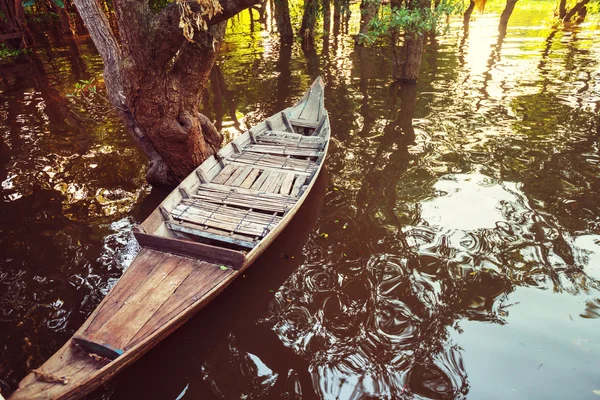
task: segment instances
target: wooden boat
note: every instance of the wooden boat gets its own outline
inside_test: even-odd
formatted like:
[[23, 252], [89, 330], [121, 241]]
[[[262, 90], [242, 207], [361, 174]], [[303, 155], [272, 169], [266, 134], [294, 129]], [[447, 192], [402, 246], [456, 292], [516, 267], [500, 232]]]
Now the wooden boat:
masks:
[[10, 399], [73, 399], [82, 398], [136, 360], [176, 329], [208, 303], [254, 262], [288, 224], [309, 193], [321, 169], [328, 149], [330, 130], [328, 115], [324, 107], [324, 90], [321, 78], [317, 78], [305, 95], [296, 105], [270, 117], [235, 139], [203, 163], [179, 185], [143, 223], [133, 230], [142, 249], [116, 285], [70, 340], [44, 364], [24, 378]]

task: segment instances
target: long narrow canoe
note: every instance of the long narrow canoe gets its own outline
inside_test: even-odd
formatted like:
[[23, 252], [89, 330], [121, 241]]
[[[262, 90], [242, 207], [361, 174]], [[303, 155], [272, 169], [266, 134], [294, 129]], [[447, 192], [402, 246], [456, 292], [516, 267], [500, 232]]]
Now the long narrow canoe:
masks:
[[322, 167], [328, 148], [330, 133], [329, 117], [324, 107], [324, 88], [321, 78], [317, 78], [305, 95], [296, 105], [270, 117], [238, 137], [204, 162], [178, 186], [143, 223], [133, 230], [142, 248], [138, 255], [111, 291], [70, 340], [46, 362], [23, 379], [11, 399], [77, 399], [85, 396], [135, 361], [206, 305], [256, 260], [288, 224], [308, 195]]

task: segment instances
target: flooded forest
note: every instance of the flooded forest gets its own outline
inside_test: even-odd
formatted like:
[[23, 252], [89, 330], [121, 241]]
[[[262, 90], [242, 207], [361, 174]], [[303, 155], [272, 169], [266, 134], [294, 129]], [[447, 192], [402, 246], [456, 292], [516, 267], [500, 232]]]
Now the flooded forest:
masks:
[[[596, 0], [389, 0], [193, 0], [112, 0], [0, 0], [0, 394], [9, 399], [26, 375], [42, 365], [78, 330], [141, 251], [133, 233], [178, 183], [209, 156], [259, 122], [297, 102], [316, 78], [322, 76], [331, 137], [324, 167], [297, 215], [253, 265], [194, 317], [86, 399], [532, 399], [600, 399], [600, 3]], [[172, 52], [174, 37], [187, 44]], [[154, 20], [141, 19], [138, 6]], [[107, 39], [103, 27], [117, 33]], [[177, 62], [190, 53], [187, 64]]]

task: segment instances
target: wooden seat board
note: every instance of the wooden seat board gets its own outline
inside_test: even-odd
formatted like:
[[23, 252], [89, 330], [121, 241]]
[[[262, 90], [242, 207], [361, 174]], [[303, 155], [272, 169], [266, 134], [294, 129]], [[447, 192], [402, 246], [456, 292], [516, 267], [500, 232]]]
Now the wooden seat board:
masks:
[[251, 185], [251, 190], [258, 191], [265, 181], [273, 172], [269, 170], [262, 170], [262, 172], [255, 182]]
[[262, 237], [266, 233], [265, 229], [276, 224], [267, 222], [263, 223], [248, 221], [241, 218], [231, 217], [225, 214], [214, 213], [197, 209], [191, 210], [181, 215], [174, 216], [175, 219], [202, 226], [204, 225], [228, 231], [234, 233], [241, 233], [246, 235]]
[[167, 227], [172, 230], [201, 238], [208, 239], [219, 242], [231, 244], [250, 249], [254, 248], [257, 243], [254, 239], [255, 236], [250, 237], [239, 234], [232, 234], [231, 232], [205, 226], [201, 226], [194, 224], [190, 224], [179, 221], [166, 222]]
[[179, 286], [169, 298], [154, 314], [148, 321], [131, 340], [127, 345], [126, 349], [133, 347], [147, 336], [151, 334], [181, 312], [184, 309], [190, 306], [217, 285], [234, 273], [233, 269], [222, 270], [218, 265], [196, 260], [189, 275]]
[[225, 182], [224, 185], [228, 186], [232, 186], [232, 183], [244, 172], [247, 167], [239, 166], [235, 168], [235, 170]]
[[[198, 215], [222, 215], [228, 217], [232, 221], [237, 221], [242, 219], [247, 221], [251, 221], [259, 223], [265, 221], [272, 221], [273, 219], [270, 214], [254, 211], [250, 211], [250, 209], [235, 208], [225, 205], [205, 202], [201, 202], [194, 200], [186, 200], [177, 206], [175, 210], [177, 216], [188, 213]], [[279, 222], [282, 217], [276, 217], [274, 221]]]
[[308, 149], [298, 148], [296, 146], [292, 145], [275, 146], [271, 145], [261, 145], [257, 144], [248, 146], [244, 151], [248, 152], [265, 154], [282, 155], [290, 156], [295, 157], [318, 157], [320, 153], [316, 150], [312, 149]]
[[276, 200], [277, 201], [283, 201], [287, 200], [296, 201], [293, 197], [277, 194], [270, 194], [265, 192], [261, 192], [252, 188], [248, 189], [242, 188], [233, 188], [222, 185], [210, 183], [205, 184], [201, 184], [198, 189], [198, 192], [206, 190], [206, 191], [210, 191], [226, 193], [230, 193], [243, 194]]
[[195, 199], [199, 199], [203, 202], [209, 203], [229, 205], [247, 209], [260, 210], [264, 212], [270, 212], [268, 213], [277, 212], [282, 213], [293, 206], [293, 202], [287, 202], [279, 203], [268, 201], [262, 201], [259, 199], [254, 198], [246, 199], [232, 196], [226, 199], [216, 198], [206, 194], [198, 195], [191, 196]]
[[91, 339], [107, 343], [116, 348], [123, 349], [128, 342], [168, 298], [189, 274], [191, 270], [191, 264], [186, 262], [182, 263], [183, 258], [175, 255], [168, 255], [159, 268], [155, 268], [150, 276], [141, 287], [131, 292], [130, 296], [126, 299], [122, 306], [115, 310], [113, 316], [101, 327], [97, 331], [85, 336]]

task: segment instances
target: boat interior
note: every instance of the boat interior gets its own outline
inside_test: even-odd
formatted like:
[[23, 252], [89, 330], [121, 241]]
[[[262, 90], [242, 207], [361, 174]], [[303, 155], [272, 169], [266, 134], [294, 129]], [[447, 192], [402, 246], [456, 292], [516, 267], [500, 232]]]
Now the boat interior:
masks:
[[144, 223], [135, 228], [135, 235], [141, 245], [164, 251], [193, 256], [209, 256], [211, 261], [224, 263], [235, 268], [241, 266], [244, 257], [235, 257], [227, 249], [244, 253], [252, 250], [278, 225], [302, 195], [318, 171], [324, 157], [329, 135], [329, 120], [323, 102], [322, 86], [314, 85], [298, 104], [270, 117], [239, 136], [203, 163], [170, 194]]

